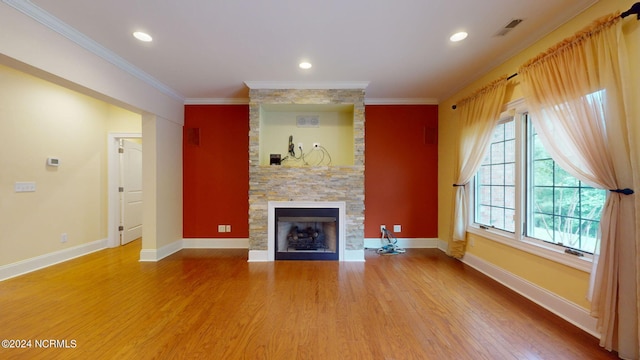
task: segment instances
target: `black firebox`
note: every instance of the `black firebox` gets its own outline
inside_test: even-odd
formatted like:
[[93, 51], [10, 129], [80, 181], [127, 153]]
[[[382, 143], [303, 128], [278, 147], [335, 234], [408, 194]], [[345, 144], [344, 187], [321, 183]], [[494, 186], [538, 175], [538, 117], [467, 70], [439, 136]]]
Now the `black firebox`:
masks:
[[275, 208], [275, 260], [339, 260], [339, 238], [338, 234], [339, 208]]

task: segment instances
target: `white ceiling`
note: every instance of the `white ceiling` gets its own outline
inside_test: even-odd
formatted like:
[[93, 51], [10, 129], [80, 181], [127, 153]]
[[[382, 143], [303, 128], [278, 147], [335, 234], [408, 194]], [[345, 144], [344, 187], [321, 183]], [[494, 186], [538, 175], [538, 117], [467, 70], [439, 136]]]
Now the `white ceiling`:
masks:
[[[593, 4], [598, 0], [261, 0], [121, 0], [99, 1], [73, 0], [31, 0], [33, 4], [88, 37], [124, 60], [126, 69], [141, 70], [187, 101], [202, 99], [233, 101], [249, 97], [245, 81], [345, 82], [354, 81], [370, 81], [365, 93], [367, 101], [434, 102], [442, 101], [482, 74], [501, 63]], [[525, 20], [506, 36], [495, 36], [503, 27], [517, 17]], [[153, 35], [154, 41], [146, 45], [130, 36], [137, 29]], [[448, 37], [459, 30], [467, 31], [470, 37], [459, 43], [450, 43]], [[302, 59], [313, 63], [311, 70], [303, 71], [297, 66]]]

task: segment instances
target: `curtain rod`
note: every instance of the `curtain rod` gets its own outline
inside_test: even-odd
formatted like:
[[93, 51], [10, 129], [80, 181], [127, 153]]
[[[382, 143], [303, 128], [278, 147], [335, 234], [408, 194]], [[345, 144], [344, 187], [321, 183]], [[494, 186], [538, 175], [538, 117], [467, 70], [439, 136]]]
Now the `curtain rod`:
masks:
[[[624, 19], [625, 18], [631, 15], [637, 15], [637, 20], [640, 20], [640, 2], [636, 2], [638, 3], [633, 4], [630, 9], [622, 13], [621, 13], [620, 17]], [[507, 80], [509, 80], [519, 75], [517, 74], [519, 73], [515, 73], [507, 77]], [[453, 106], [452, 104], [452, 109], [454, 110], [458, 107], [455, 103]]]

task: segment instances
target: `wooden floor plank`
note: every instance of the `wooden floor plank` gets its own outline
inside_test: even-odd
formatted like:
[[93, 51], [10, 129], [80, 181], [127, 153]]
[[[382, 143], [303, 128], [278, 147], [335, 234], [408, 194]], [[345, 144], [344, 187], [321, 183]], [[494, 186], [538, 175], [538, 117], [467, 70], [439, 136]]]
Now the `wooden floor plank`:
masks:
[[[596, 339], [474, 270], [434, 249], [409, 249], [405, 255], [381, 256], [372, 251], [366, 254], [366, 263], [343, 263], [327, 261], [281, 261], [270, 263], [247, 263], [247, 250], [183, 250], [157, 263], [139, 263], [140, 241], [125, 246], [101, 251], [19, 277], [0, 282], [0, 339], [32, 340], [32, 347], [24, 349], [0, 349], [0, 359], [402, 359], [616, 359], [615, 355], [600, 348]], [[74, 341], [71, 348], [35, 348], [33, 341], [44, 339]]]

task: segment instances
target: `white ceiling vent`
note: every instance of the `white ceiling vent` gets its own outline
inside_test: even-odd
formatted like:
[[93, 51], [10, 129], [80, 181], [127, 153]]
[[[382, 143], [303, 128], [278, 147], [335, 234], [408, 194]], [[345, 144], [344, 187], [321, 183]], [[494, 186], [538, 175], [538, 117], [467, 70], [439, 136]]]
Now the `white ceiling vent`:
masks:
[[319, 115], [299, 115], [296, 117], [296, 121], [297, 127], [315, 128], [319, 127]]
[[505, 26], [497, 32], [496, 36], [504, 36], [507, 34], [517, 26], [524, 20], [522, 19], [513, 19]]

